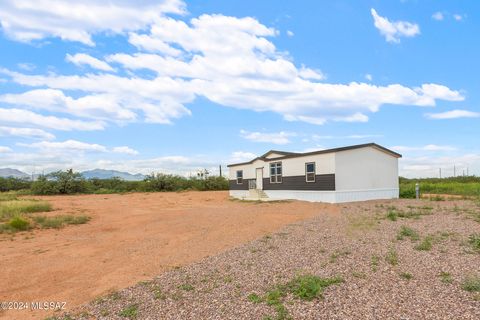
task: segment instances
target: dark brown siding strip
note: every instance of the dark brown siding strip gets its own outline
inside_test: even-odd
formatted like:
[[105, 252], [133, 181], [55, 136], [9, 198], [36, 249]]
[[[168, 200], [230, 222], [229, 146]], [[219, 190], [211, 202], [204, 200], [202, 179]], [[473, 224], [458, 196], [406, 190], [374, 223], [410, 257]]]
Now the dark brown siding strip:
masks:
[[269, 178], [263, 178], [263, 190], [306, 190], [329, 191], [335, 191], [335, 174], [322, 174], [320, 175], [316, 175], [315, 182], [306, 182], [305, 175], [297, 176], [283, 176], [282, 183], [275, 183], [271, 184]]
[[248, 180], [250, 179], [243, 179], [243, 183], [238, 185], [236, 180], [229, 180], [229, 189], [232, 190], [248, 190]]

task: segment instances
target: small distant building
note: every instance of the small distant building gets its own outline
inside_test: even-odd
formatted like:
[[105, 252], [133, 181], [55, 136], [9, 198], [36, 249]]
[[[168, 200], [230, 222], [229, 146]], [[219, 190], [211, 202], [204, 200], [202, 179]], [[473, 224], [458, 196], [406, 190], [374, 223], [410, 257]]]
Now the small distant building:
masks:
[[398, 160], [402, 155], [374, 143], [370, 143], [304, 153], [296, 153], [272, 150], [248, 162], [232, 164], [228, 165], [229, 171], [230, 196], [241, 199], [263, 199], [268, 200], [295, 199], [316, 202], [338, 203], [379, 199], [393, 199], [399, 197]]

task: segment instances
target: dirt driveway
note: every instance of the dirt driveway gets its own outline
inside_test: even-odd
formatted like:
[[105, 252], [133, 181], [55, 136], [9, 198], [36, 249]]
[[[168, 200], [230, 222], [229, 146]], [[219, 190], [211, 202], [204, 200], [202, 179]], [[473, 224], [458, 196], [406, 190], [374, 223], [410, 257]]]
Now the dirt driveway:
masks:
[[[2, 282], [0, 288], [0, 301], [53, 301], [66, 302], [66, 308], [70, 309], [112, 291], [123, 288], [152, 277], [177, 266], [188, 264], [275, 231], [288, 224], [311, 217], [316, 214], [336, 210], [334, 206], [301, 202], [249, 203], [228, 200], [228, 192], [184, 192], [180, 193], [140, 193], [121, 195], [92, 195], [43, 197], [54, 205], [55, 214], [85, 214], [93, 218], [88, 224], [68, 227], [58, 230], [43, 230], [18, 234], [13, 238], [2, 236], [0, 244], [0, 269], [2, 273]], [[52, 312], [10, 311], [0, 313], [0, 318], [44, 318]]]

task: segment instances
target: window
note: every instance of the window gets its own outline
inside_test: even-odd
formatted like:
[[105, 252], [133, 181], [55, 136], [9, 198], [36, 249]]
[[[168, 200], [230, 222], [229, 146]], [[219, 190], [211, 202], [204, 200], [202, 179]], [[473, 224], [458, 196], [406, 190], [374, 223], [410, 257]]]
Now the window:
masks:
[[243, 170], [240, 170], [236, 171], [236, 176], [237, 184], [243, 184]]
[[282, 163], [280, 162], [273, 162], [275, 163], [270, 163], [270, 183], [281, 183], [282, 181]]
[[305, 163], [305, 168], [306, 182], [315, 182], [315, 162]]

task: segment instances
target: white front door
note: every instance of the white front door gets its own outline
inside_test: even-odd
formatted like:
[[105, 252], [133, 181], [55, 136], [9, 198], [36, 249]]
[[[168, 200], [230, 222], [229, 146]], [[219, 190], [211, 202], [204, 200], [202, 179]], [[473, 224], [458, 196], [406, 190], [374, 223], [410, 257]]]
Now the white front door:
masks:
[[260, 190], [263, 190], [263, 168], [257, 168], [256, 171], [256, 188]]

